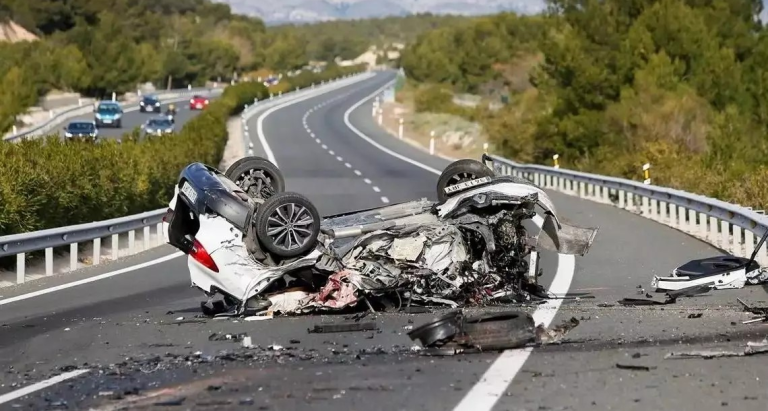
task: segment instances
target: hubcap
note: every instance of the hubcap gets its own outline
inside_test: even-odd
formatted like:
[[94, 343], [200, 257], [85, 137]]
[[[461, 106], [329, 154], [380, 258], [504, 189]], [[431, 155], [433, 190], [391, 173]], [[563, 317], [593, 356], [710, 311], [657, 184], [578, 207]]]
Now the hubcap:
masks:
[[447, 185], [449, 186], [472, 180], [477, 178], [477, 176], [473, 173], [463, 172], [465, 173], [458, 173], [454, 175], [450, 178], [449, 182]]
[[274, 244], [284, 250], [288, 251], [302, 247], [307, 243], [312, 233], [311, 229], [315, 221], [308, 209], [302, 205], [291, 203], [278, 206], [268, 219], [267, 226], [267, 232]]

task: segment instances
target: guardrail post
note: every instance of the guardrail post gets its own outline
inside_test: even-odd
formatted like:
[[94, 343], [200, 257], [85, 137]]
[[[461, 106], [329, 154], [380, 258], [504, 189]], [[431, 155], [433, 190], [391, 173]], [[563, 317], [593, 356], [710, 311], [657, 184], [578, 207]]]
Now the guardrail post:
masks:
[[45, 249], [45, 276], [49, 276], [53, 274], [53, 248], [49, 247]]
[[16, 283], [21, 284], [25, 282], [25, 253], [17, 254], [16, 271]]
[[656, 199], [650, 199], [650, 218], [655, 221], [659, 220], [658, 200]]
[[688, 209], [688, 217], [687, 232], [692, 235], [696, 236], [697, 228], [696, 211], [692, 209]]
[[111, 237], [111, 256], [113, 260], [117, 260], [119, 256], [119, 234], [113, 234]]
[[698, 217], [699, 217], [698, 221], [699, 227], [699, 234], [701, 239], [707, 239], [708, 237], [708, 221], [707, 223], [708, 217], [704, 212], [700, 212]]
[[718, 229], [717, 218], [709, 215], [708, 233], [707, 237], [710, 243], [716, 246], [718, 245]]
[[755, 244], [754, 237], [754, 233], [750, 230], [746, 229], [745, 228], [744, 233], [745, 256], [749, 256], [754, 252]]
[[742, 242], [742, 231], [741, 227], [737, 225], [733, 225], [732, 228], [733, 228], [732, 245], [733, 249], [732, 253], [737, 256], [744, 257]]
[[135, 254], [135, 232], [136, 231], [132, 230], [128, 232], [129, 240], [129, 247], [128, 245], [129, 251], [129, 255], [131, 255]]
[[70, 246], [70, 271], [75, 271], [77, 268], [78, 247], [78, 243], [71, 243]]
[[619, 203], [619, 208], [624, 209], [626, 209], [626, 200], [625, 195], [626, 195], [625, 191], [621, 190], [619, 190], [617, 191]]
[[156, 226], [156, 232], [157, 236], [156, 245], [162, 245], [164, 242], [163, 228], [163, 224], [159, 222]]
[[399, 139], [403, 140], [403, 125], [404, 121], [403, 118], [399, 118], [399, 122], [398, 135]]
[[670, 204], [670, 222], [673, 228], [679, 229], [680, 225], [678, 219], [678, 206], [675, 204]]
[[650, 200], [647, 196], [642, 196], [641, 201], [642, 199], [642, 214], [649, 218], [650, 215]]
[[585, 196], [585, 190], [584, 183], [580, 181], [578, 183], [578, 195], [580, 198], [584, 198]]
[[143, 229], [144, 238], [143, 239], [144, 251], [148, 250], [150, 247], [150, 227], [146, 225]]
[[732, 243], [730, 230], [730, 226], [728, 222], [729, 221], [721, 220], [720, 228], [721, 228], [720, 236], [721, 246], [724, 250], [729, 251], [736, 249], [734, 248]]
[[17, 126], [15, 125], [12, 126], [12, 131], [13, 135], [16, 135], [18, 132]]
[[93, 264], [94, 266], [99, 264], [100, 262], [101, 248], [101, 238], [95, 238], [93, 241]]

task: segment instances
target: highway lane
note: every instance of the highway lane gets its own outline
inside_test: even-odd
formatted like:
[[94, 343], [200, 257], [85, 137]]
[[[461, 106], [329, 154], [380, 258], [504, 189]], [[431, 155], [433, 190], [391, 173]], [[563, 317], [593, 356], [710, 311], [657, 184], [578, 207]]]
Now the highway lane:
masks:
[[[106, 126], [99, 128], [99, 138], [104, 139], [119, 139], [124, 135], [131, 132], [135, 129], [139, 129], [149, 119], [160, 115], [166, 110], [169, 103], [165, 103], [165, 100], [161, 99], [162, 104], [160, 112], [152, 112], [142, 113], [138, 110], [127, 111], [123, 115], [121, 128], [106, 127]], [[173, 103], [177, 109], [177, 115], [175, 121], [175, 128], [177, 131], [181, 129], [185, 123], [201, 112], [197, 110], [190, 110], [186, 100]], [[89, 113], [82, 116], [77, 116], [61, 126], [63, 127], [58, 130], [59, 135], [64, 139], [64, 131], [62, 130], [70, 121], [95, 121], [94, 113]]]
[[[489, 354], [451, 358], [412, 358], [406, 354], [355, 358], [343, 353], [361, 348], [411, 346], [403, 328], [409, 321], [403, 316], [378, 316], [384, 332], [369, 340], [365, 334], [309, 335], [304, 330], [320, 319], [308, 317], [247, 323], [218, 320], [203, 324], [165, 325], [179, 315], [191, 317], [201, 297], [189, 287], [183, 259], [176, 259], [127, 274], [3, 307], [0, 315], [7, 331], [0, 336], [0, 365], [23, 373], [34, 367], [34, 376], [67, 364], [106, 364], [142, 353], [210, 351], [234, 347], [231, 343], [208, 343], [207, 336], [213, 331], [247, 332], [262, 346], [277, 343], [288, 347], [293, 338], [299, 350], [317, 350], [321, 360], [277, 365], [268, 361], [249, 364], [251, 389], [241, 382], [242, 391], [228, 396], [236, 398], [250, 395], [273, 409], [318, 408], [433, 409], [450, 409], [468, 394], [497, 355]], [[710, 385], [717, 382], [727, 386], [730, 404], [749, 410], [755, 400], [743, 398], [754, 395], [764, 404], [764, 394], [753, 392], [763, 367], [751, 367], [745, 377], [743, 360], [724, 360], [712, 376], [698, 360], [663, 365], [660, 357], [686, 333], [688, 337], [703, 338], [748, 327], [729, 323], [744, 317], [726, 305], [737, 295], [755, 296], [755, 289], [717, 292], [708, 297], [686, 300], [682, 309], [626, 309], [596, 307], [598, 303], [636, 295], [636, 284], [649, 284], [651, 272], [665, 272], [686, 259], [716, 253], [711, 247], [680, 233], [625, 212], [555, 193], [553, 198], [562, 216], [581, 225], [601, 225], [594, 249], [586, 257], [577, 259], [573, 289], [592, 289], [598, 299], [562, 305], [556, 322], [574, 315], [588, 317], [570, 336], [596, 340], [536, 350], [494, 409], [535, 409], [539, 407], [582, 409], [616, 409], [667, 409], [667, 399], [683, 392], [689, 398], [679, 408], [720, 406], [723, 388]], [[324, 214], [381, 205], [383, 196], [392, 202], [419, 196], [433, 197], [436, 175], [383, 153], [348, 129], [342, 117], [351, 105], [387, 81], [384, 74], [366, 84], [348, 87], [274, 112], [264, 124], [277, 162], [288, 178], [288, 189], [302, 192], [319, 205]], [[95, 404], [105, 399], [89, 397], [106, 387], [124, 388], [134, 383], [145, 389], [156, 383], [186, 381], [223, 368], [216, 364], [202, 367], [196, 376], [187, 368], [161, 369], [149, 375], [137, 372], [128, 377], [85, 377], [75, 390], [62, 385], [45, 390], [48, 398], [68, 398], [70, 402], [86, 397]], [[375, 142], [437, 169], [447, 164], [383, 133], [371, 120], [369, 103], [350, 114], [351, 122]], [[614, 363], [637, 351], [650, 356], [641, 358], [660, 368], [643, 374], [613, 369]], [[702, 319], [688, 320], [684, 314], [700, 306], [709, 308]], [[18, 374], [9, 373], [1, 378], [5, 390]], [[162, 255], [165, 250], [155, 250], [156, 255], [135, 257], [137, 261]], [[175, 347], [150, 346], [159, 343], [173, 343]], [[480, 399], [477, 410], [488, 404], [487, 399]], [[228, 370], [246, 365], [236, 361]], [[429, 316], [414, 317], [415, 325]]]

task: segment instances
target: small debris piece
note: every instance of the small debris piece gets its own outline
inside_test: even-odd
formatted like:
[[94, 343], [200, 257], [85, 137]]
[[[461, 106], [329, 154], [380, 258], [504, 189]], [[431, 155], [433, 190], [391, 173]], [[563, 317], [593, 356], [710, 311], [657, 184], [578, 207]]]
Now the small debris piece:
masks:
[[292, 339], [288, 342], [291, 344], [300, 344], [301, 342], [300, 340], [296, 339]]
[[214, 331], [208, 338], [209, 341], [229, 341], [238, 342], [242, 341], [246, 336], [247, 338], [247, 333], [233, 334], [220, 334]]
[[658, 368], [655, 366], [634, 365], [632, 364], [624, 364], [616, 363], [616, 368], [627, 370], [640, 371], [648, 371]]
[[308, 333], [326, 333], [349, 332], [374, 331], [379, 329], [375, 322], [358, 322], [356, 323], [326, 324], [322, 325], [314, 325], [314, 329], [308, 329]]
[[186, 399], [186, 397], [178, 397], [180, 398], [175, 398], [163, 401], [156, 402], [152, 405], [157, 406], [181, 406]]
[[694, 319], [701, 318], [703, 315], [703, 313], [692, 313], [687, 316], [688, 319]]

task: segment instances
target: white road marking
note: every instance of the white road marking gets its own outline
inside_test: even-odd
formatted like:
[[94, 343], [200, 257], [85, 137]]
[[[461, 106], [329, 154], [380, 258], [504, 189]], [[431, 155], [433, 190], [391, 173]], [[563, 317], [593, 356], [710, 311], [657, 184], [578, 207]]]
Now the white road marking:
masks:
[[[490, 367], [479, 381], [466, 395], [453, 411], [490, 411], [522, 367], [532, 351], [532, 347], [524, 349], [505, 350]], [[386, 148], [369, 137], [353, 126], [349, 120], [350, 113], [358, 108], [390, 86], [394, 80], [350, 107], [344, 114], [344, 123], [352, 132], [378, 149], [396, 158], [440, 176], [441, 171], [424, 164]], [[563, 294], [568, 292], [575, 270], [575, 256], [558, 254], [558, 269], [548, 292], [558, 294]], [[547, 327], [554, 318], [563, 300], [559, 299], [553, 299], [538, 307], [532, 315], [536, 324], [542, 323]], [[540, 228], [543, 224], [543, 219], [539, 216], [534, 216], [533, 221]], [[373, 189], [378, 192], [377, 187]]]
[[343, 158], [341, 156], [337, 156], [336, 158], [339, 162], [343, 161]]
[[380, 191], [379, 187], [375, 186], [374, 185], [373, 190], [378, 193], [379, 191], [380, 193]]
[[383, 196], [382, 195], [381, 200], [384, 203], [389, 203], [389, 199], [387, 197]]
[[281, 104], [275, 106], [268, 109], [257, 118], [257, 134], [261, 145], [269, 161], [278, 166], [277, 162], [264, 133], [263, 126], [264, 120], [271, 114], [281, 109], [289, 106], [318, 96], [338, 89], [356, 84], [364, 80], [371, 78], [371, 76], [361, 76], [343, 84], [333, 86], [328, 89], [322, 89], [318, 91], [308, 93], [307, 95], [293, 99]]
[[[502, 396], [513, 379], [522, 368], [534, 348], [529, 348], [506, 350], [501, 354], [456, 407], [452, 411], [491, 411], [498, 400]], [[557, 272], [549, 289], [549, 293], [560, 294], [568, 293], [575, 269], [575, 256], [559, 254]], [[536, 324], [543, 324], [547, 328], [554, 318], [563, 300], [554, 298], [539, 306], [532, 315]]]
[[322, 141], [318, 138], [315, 139], [318, 144], [322, 143], [320, 142]]
[[363, 175], [362, 174], [359, 170], [354, 170], [354, 173], [359, 176]]
[[334, 155], [335, 155], [335, 152], [333, 150], [329, 150], [329, 154]]
[[323, 144], [322, 145], [321, 147], [325, 150], [329, 149], [328, 148], [327, 145]]
[[365, 177], [364, 182], [367, 184], [372, 184], [372, 181], [370, 179], [366, 178]]
[[380, 150], [394, 157], [418, 167], [435, 174], [440, 175], [441, 171], [426, 165], [395, 152], [383, 146], [361, 132], [350, 123], [349, 119], [350, 113], [380, 93], [394, 83], [395, 80], [393, 80], [349, 108], [344, 114], [344, 123], [351, 131]]
[[86, 373], [90, 371], [89, 369], [79, 369], [68, 372], [59, 375], [43, 381], [38, 382], [23, 388], [1, 395], [0, 396], [0, 405], [22, 397], [32, 393]]
[[140, 269], [167, 261], [184, 255], [185, 254], [179, 251], [166, 256], [140, 264], [114, 271], [76, 281], [21, 295], [0, 300], [0, 306], [18, 301], [24, 300], [53, 292], [92, 282], [111, 277]]
[[349, 168], [353, 168], [352, 167], [349, 163], [345, 163], [345, 167]]

